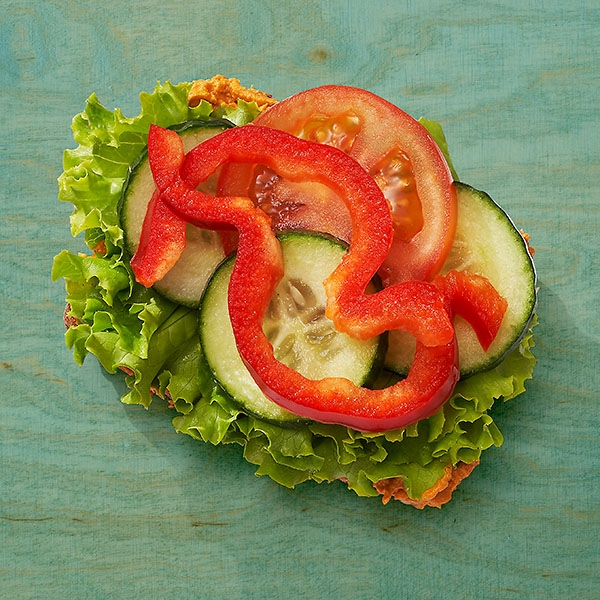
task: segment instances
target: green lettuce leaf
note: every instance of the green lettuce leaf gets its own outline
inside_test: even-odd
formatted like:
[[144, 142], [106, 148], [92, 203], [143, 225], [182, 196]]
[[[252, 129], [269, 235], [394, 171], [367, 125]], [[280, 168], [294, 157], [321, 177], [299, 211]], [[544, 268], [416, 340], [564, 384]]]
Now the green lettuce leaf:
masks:
[[[141, 113], [135, 118], [125, 118], [119, 109], [110, 111], [103, 106], [94, 93], [89, 97], [84, 111], [74, 118], [72, 124], [73, 136], [79, 147], [64, 152], [64, 172], [59, 178], [59, 200], [72, 203], [76, 208], [71, 216], [71, 234], [76, 236], [85, 231], [102, 231], [109, 252], [122, 250], [123, 233], [119, 225], [118, 207], [124, 182], [130, 165], [138, 158], [146, 146], [148, 130], [151, 124], [168, 127], [190, 120], [207, 120], [216, 117], [209, 102], [203, 101], [193, 108], [188, 106], [187, 97], [191, 84], [183, 83], [176, 85], [167, 82], [163, 84], [158, 83], [153, 93], [140, 94]], [[237, 107], [219, 110], [218, 118], [230, 119], [235, 124], [250, 122], [259, 112], [255, 103], [240, 102]]]
[[453, 178], [455, 181], [459, 181], [459, 179], [450, 156], [448, 144], [445, 135], [441, 126], [438, 122], [421, 117], [418, 121], [425, 127], [440, 149], [445, 158]]
[[210, 104], [204, 101], [194, 108], [188, 107], [187, 98], [191, 83], [176, 84], [157, 84], [153, 92], [140, 94], [141, 113], [135, 118], [126, 118], [119, 109], [111, 111], [104, 107], [94, 93], [88, 98], [84, 111], [73, 119], [72, 129], [77, 148], [64, 151], [64, 171], [58, 179], [59, 200], [73, 204], [74, 210], [71, 216], [71, 233], [75, 237], [83, 233], [87, 247], [94, 250], [101, 243], [102, 249], [96, 254], [86, 256], [63, 251], [55, 257], [52, 270], [53, 280], [64, 279], [71, 316], [80, 323], [66, 332], [66, 343], [73, 350], [75, 361], [80, 365], [88, 354], [93, 354], [109, 373], [121, 368], [129, 374], [126, 380], [129, 390], [122, 398], [123, 402], [150, 406], [154, 394], [167, 396], [180, 411], [187, 412], [192, 409], [211, 377], [197, 337], [197, 312], [177, 305], [136, 283], [124, 253], [123, 233], [119, 220], [119, 203], [130, 166], [145, 151], [149, 127], [153, 123], [167, 128], [189, 120], [229, 119], [232, 123], [249, 123], [258, 113], [257, 104], [242, 102], [236, 107], [223, 109], [216, 116]]
[[177, 431], [209, 443], [236, 443], [243, 446], [245, 459], [258, 466], [256, 475], [266, 475], [284, 486], [291, 487], [309, 479], [319, 482], [342, 480], [360, 496], [377, 496], [373, 484], [383, 478], [402, 477], [409, 496], [417, 499], [438, 481], [448, 464], [469, 463], [479, 460], [483, 450], [503, 444], [503, 437], [490, 412], [495, 401], [510, 399], [524, 391], [526, 381], [531, 378], [535, 361], [532, 351], [533, 333], [531, 329], [517, 349], [496, 368], [459, 382], [450, 400], [433, 416], [409, 427], [379, 434], [363, 433], [341, 426], [313, 423], [291, 427], [269, 423], [244, 414], [241, 409], [217, 384], [187, 414], [174, 417], [173, 424]]
[[[186, 102], [191, 83], [173, 85], [168, 82], [140, 95], [141, 113], [133, 119], [105, 108], [95, 95], [90, 96], [83, 112], [74, 118], [72, 128], [77, 147], [64, 153], [64, 171], [59, 180], [59, 200], [72, 203], [71, 235], [83, 235], [88, 248], [98, 250], [90, 256], [63, 251], [54, 258], [52, 279], [64, 279], [69, 313], [78, 324], [67, 329], [65, 340], [79, 365], [91, 353], [110, 374], [122, 369], [128, 389], [121, 401], [149, 407], [154, 396], [167, 398], [178, 414], [172, 421], [177, 431], [211, 444], [239, 444], [246, 460], [257, 466], [256, 472], [290, 488], [309, 479], [318, 482], [342, 480], [360, 496], [377, 496], [373, 483], [387, 477], [402, 477], [409, 496], [418, 498], [439, 480], [448, 464], [477, 461], [485, 449], [502, 444], [502, 435], [492, 418], [494, 403], [499, 399], [507, 400], [523, 392], [534, 367], [532, 331], [524, 338], [519, 347], [496, 368], [459, 382], [451, 399], [434, 415], [409, 427], [379, 434], [359, 432], [345, 427], [312, 422], [294, 426], [282, 426], [249, 416], [214, 380], [206, 362], [197, 334], [198, 311], [180, 306], [136, 284], [124, 252], [123, 233], [119, 223], [119, 203], [129, 167], [145, 149], [150, 123], [168, 127], [189, 120], [227, 119], [237, 126], [249, 123], [259, 112], [255, 104], [239, 102], [236, 108], [214, 110], [206, 101], [191, 109]], [[437, 122], [422, 120], [444, 153], [455, 176], [443, 131]]]

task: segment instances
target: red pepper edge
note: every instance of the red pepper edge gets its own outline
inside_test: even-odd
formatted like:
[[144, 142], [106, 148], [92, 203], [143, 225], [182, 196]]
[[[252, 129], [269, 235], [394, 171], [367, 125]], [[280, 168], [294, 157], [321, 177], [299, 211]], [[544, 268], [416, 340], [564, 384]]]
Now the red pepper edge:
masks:
[[[229, 290], [229, 311], [238, 349], [249, 370], [265, 393], [284, 408], [318, 421], [342, 424], [362, 431], [381, 431], [403, 427], [433, 414], [449, 397], [459, 376], [456, 345], [452, 326], [441, 295], [434, 285], [419, 281], [403, 282], [368, 296], [363, 291], [381, 264], [391, 243], [392, 225], [385, 198], [371, 177], [351, 158], [339, 150], [299, 139], [282, 132], [257, 126], [230, 129], [202, 143], [184, 157], [182, 148], [174, 140], [175, 133], [152, 125], [148, 143], [151, 164], [165, 160], [166, 170], [158, 171], [156, 181], [160, 194], [146, 220], [148, 242], [138, 253], [131, 265], [137, 278], [139, 270], [149, 272], [170, 242], [161, 240], [161, 211], [156, 210], [157, 204], [166, 203], [174, 219], [217, 229], [233, 224], [241, 236]], [[281, 252], [268, 217], [247, 198], [207, 196], [194, 188], [226, 161], [262, 163], [276, 168], [288, 179], [313, 179], [335, 188], [346, 201], [353, 220], [353, 238], [347, 254], [340, 265], [327, 280], [328, 315], [339, 329], [362, 339], [395, 328], [407, 329], [418, 339], [415, 359], [407, 378], [384, 390], [373, 390], [356, 386], [347, 379], [333, 378], [310, 380], [275, 359], [272, 347], [262, 330], [263, 316], [282, 272]], [[137, 279], [145, 285], [152, 285], [151, 278]]]
[[498, 333], [508, 306], [507, 300], [501, 296], [487, 278], [468, 271], [458, 271], [452, 270], [444, 275], [434, 277], [433, 283], [440, 291], [442, 295], [446, 300], [446, 308], [452, 319], [457, 315], [467, 320], [477, 335], [478, 340], [484, 351], [487, 351]]

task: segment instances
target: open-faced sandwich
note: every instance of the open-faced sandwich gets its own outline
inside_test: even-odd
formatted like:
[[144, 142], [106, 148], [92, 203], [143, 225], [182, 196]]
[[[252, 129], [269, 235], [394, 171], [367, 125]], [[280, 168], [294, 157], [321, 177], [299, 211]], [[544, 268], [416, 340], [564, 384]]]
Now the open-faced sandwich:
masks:
[[534, 367], [532, 330], [536, 321], [536, 276], [528, 239], [488, 195], [458, 180], [441, 127], [431, 120], [416, 120], [386, 100], [362, 89], [333, 85], [308, 89], [280, 102], [235, 80], [219, 77], [177, 85], [159, 83], [153, 92], [141, 94], [141, 113], [133, 119], [105, 108], [93, 94], [72, 125], [77, 148], [66, 151], [58, 198], [72, 203], [71, 234], [84, 234], [89, 253], [61, 252], [54, 260], [53, 277], [67, 282], [66, 340], [79, 364], [91, 352], [109, 373], [124, 372], [128, 390], [122, 402], [148, 407], [155, 396], [166, 400], [176, 413], [173, 423], [176, 430], [212, 444], [238, 443], [257, 471], [290, 488], [304, 481], [342, 481], [359, 495], [394, 498], [417, 507], [441, 506], [480, 460], [483, 451], [504, 441], [490, 413], [494, 404], [522, 393]]

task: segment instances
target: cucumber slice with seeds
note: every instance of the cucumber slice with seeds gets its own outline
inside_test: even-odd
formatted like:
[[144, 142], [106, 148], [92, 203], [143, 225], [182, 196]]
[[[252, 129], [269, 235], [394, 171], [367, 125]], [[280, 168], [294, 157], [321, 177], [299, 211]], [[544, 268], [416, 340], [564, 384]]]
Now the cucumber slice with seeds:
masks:
[[[276, 358], [311, 379], [319, 379], [331, 376], [348, 378], [358, 385], [368, 384], [381, 365], [385, 344], [385, 335], [366, 341], [359, 341], [336, 331], [333, 324], [325, 315], [326, 296], [323, 281], [337, 266], [347, 249], [337, 240], [319, 234], [292, 232], [279, 235], [283, 253], [285, 273], [274, 294], [265, 317], [263, 329], [273, 345]], [[291, 423], [304, 420], [279, 406], [265, 396], [246, 369], [238, 353], [228, 314], [227, 290], [235, 259], [232, 255], [219, 267], [208, 284], [200, 307], [200, 339], [206, 358], [215, 378], [226, 391], [250, 413], [266, 420]]]
[[[509, 217], [486, 193], [457, 182], [458, 204], [458, 220], [454, 243], [449, 256], [442, 269], [442, 274], [452, 270], [467, 270], [486, 277], [496, 289], [508, 302], [508, 308], [497, 336], [487, 352], [483, 351], [472, 328], [464, 320], [457, 318], [455, 322], [461, 377], [490, 369], [499, 363], [520, 341], [529, 328], [536, 306], [536, 274], [533, 262], [526, 242]], [[391, 332], [389, 336], [389, 347], [385, 361], [386, 367], [400, 374], [406, 374], [411, 365], [414, 353], [414, 340], [402, 332]]]
[[[188, 224], [186, 247], [179, 260], [163, 279], [153, 286], [160, 294], [178, 303], [191, 307], [197, 307], [207, 282], [215, 269], [225, 257], [220, 237], [218, 232], [203, 230]], [[121, 225], [124, 232], [125, 245], [129, 254], [133, 256], [137, 249], [148, 204], [155, 189], [155, 186], [146, 153], [130, 168], [129, 176], [125, 184], [121, 203], [119, 208]], [[186, 152], [200, 143], [232, 126], [227, 121], [187, 122], [173, 128], [180, 134]], [[201, 189], [214, 194], [214, 181], [210, 178]]]

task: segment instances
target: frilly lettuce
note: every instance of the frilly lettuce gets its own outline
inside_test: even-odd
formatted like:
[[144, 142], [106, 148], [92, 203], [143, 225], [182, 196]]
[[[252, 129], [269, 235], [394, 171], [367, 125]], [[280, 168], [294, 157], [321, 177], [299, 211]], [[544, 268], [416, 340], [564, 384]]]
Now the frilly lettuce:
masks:
[[[84, 111], [74, 118], [72, 128], [78, 148], [64, 152], [64, 172], [59, 179], [59, 199], [74, 204], [70, 227], [73, 237], [83, 234], [90, 250], [102, 243], [102, 251], [88, 256], [63, 251], [55, 257], [51, 276], [65, 279], [67, 304], [78, 324], [67, 329], [66, 342], [79, 365], [90, 352], [110, 374], [122, 368], [128, 389], [121, 401], [149, 407], [155, 394], [170, 401], [178, 413], [172, 422], [177, 431], [212, 444], [238, 443], [247, 461], [257, 466], [257, 475], [266, 475], [288, 488], [310, 479], [319, 482], [341, 479], [359, 495], [377, 496], [373, 483], [387, 477], [402, 477], [409, 496], [417, 499], [443, 475], [446, 465], [479, 460], [482, 450], [502, 444], [502, 435], [489, 412], [496, 399], [509, 399], [524, 391], [524, 382], [531, 377], [535, 360], [532, 353], [533, 337], [531, 329], [516, 350], [497, 368], [459, 382], [452, 397], [435, 415], [409, 427], [380, 434], [358, 432], [342, 426], [313, 423], [285, 427], [247, 415], [213, 380], [197, 336], [198, 311], [180, 306], [136, 284], [124, 253], [123, 232], [119, 223], [118, 207], [129, 166], [144, 150], [150, 123], [167, 127], [192, 119], [224, 118], [239, 126], [251, 121], [258, 112], [256, 105], [240, 102], [234, 109], [220, 109], [216, 115], [206, 101], [191, 109], [186, 102], [190, 84], [173, 85], [168, 83], [157, 85], [153, 93], [140, 95], [141, 111], [136, 118], [127, 118], [118, 110], [108, 111], [93, 94], [88, 100]], [[425, 125], [448, 153], [440, 126], [428, 120]]]
[[341, 426], [313, 423], [291, 427], [278, 426], [244, 414], [234, 401], [217, 384], [197, 402], [189, 413], [176, 417], [173, 422], [176, 430], [209, 443], [237, 443], [244, 446], [244, 458], [258, 466], [257, 475], [267, 475], [279, 483], [289, 487], [310, 479], [320, 482], [342, 479], [359, 495], [370, 496], [377, 495], [372, 483], [384, 478], [402, 477], [408, 493], [412, 498], [418, 498], [442, 476], [447, 464], [470, 463], [479, 459], [483, 450], [503, 444], [503, 436], [488, 412], [496, 399], [508, 400], [524, 390], [524, 382], [530, 378], [535, 361], [532, 353], [533, 335], [530, 331], [520, 345], [506, 360], [510, 361], [510, 370], [503, 364], [486, 373], [481, 373], [458, 383], [451, 399], [433, 416], [409, 427], [379, 434], [363, 433]]
[[149, 406], [154, 392], [171, 397], [176, 406], [189, 410], [201, 394], [203, 381], [210, 377], [196, 336], [197, 324], [196, 311], [175, 305], [154, 292], [136, 284], [124, 253], [123, 233], [119, 221], [119, 204], [129, 168], [145, 149], [149, 127], [152, 123], [167, 127], [191, 120], [227, 119], [237, 126], [252, 121], [259, 112], [255, 104], [241, 101], [234, 108], [220, 108], [216, 115], [210, 103], [203, 101], [193, 108], [188, 106], [187, 97], [191, 84], [167, 84], [157, 84], [153, 93], [140, 94], [141, 112], [136, 118], [126, 118], [119, 109], [112, 111], [105, 108], [94, 93], [89, 97], [84, 111], [73, 119], [72, 128], [78, 147], [64, 152], [64, 171], [59, 178], [59, 200], [72, 203], [75, 208], [70, 219], [72, 236], [84, 234], [87, 246], [93, 250], [102, 242], [102, 253], [83, 256], [64, 251], [55, 257], [52, 273], [54, 279], [65, 278], [70, 315], [81, 323], [67, 331], [66, 341], [79, 365], [88, 353], [94, 354], [106, 370], [112, 373], [121, 368], [133, 373], [126, 378], [130, 390], [123, 398], [124, 402]]

